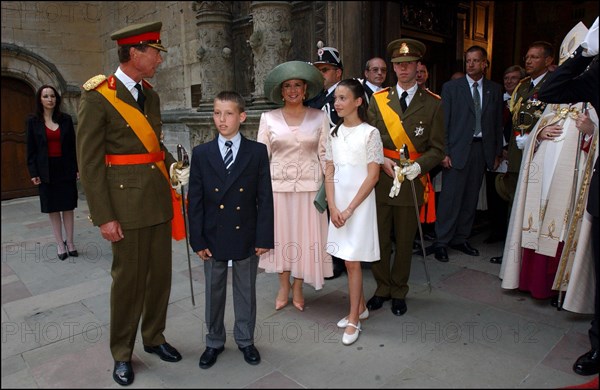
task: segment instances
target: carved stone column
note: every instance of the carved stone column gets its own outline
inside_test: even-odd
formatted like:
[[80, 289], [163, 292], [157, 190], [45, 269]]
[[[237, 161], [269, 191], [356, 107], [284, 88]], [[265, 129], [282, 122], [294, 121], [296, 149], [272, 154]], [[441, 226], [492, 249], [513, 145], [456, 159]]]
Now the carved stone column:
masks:
[[199, 47], [196, 52], [198, 60], [201, 64], [201, 75], [202, 97], [198, 111], [212, 111], [213, 99], [221, 90], [234, 90], [234, 65], [232, 57], [232, 50], [233, 44], [231, 32], [232, 19], [231, 4], [223, 1], [198, 1], [193, 5], [197, 20]]
[[250, 8], [253, 20], [253, 32], [249, 38], [248, 43], [252, 49], [254, 56], [254, 85], [255, 89], [252, 95], [254, 105], [260, 105], [268, 102], [264, 95], [264, 82], [269, 72], [277, 65], [287, 60], [292, 38], [291, 23], [291, 3], [287, 1], [252, 1]]

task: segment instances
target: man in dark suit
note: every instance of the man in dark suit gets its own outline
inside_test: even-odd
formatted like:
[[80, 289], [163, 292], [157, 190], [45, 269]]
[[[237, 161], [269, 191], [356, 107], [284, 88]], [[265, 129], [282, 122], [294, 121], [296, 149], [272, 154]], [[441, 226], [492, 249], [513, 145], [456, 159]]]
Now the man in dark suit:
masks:
[[467, 240], [470, 235], [475, 215], [479, 192], [483, 179], [486, 167], [493, 171], [497, 168], [502, 158], [502, 111], [503, 103], [501, 86], [497, 83], [486, 79], [484, 75], [487, 64], [487, 53], [485, 49], [475, 45], [466, 50], [466, 77], [446, 82], [442, 88], [442, 103], [444, 110], [446, 137], [446, 155], [442, 162], [442, 186], [436, 216], [436, 240], [434, 244], [435, 258], [443, 263], [448, 261], [447, 246], [473, 256], [479, 256], [479, 251], [471, 246]]
[[245, 361], [252, 365], [260, 364], [261, 357], [254, 344], [254, 334], [256, 319], [256, 277], [258, 268], [259, 256], [274, 248], [274, 212], [269, 159], [265, 145], [245, 138], [239, 132], [240, 125], [246, 118], [244, 98], [237, 92], [223, 91], [215, 97], [213, 118], [219, 134], [213, 141], [195, 147], [192, 156], [189, 196], [190, 245], [204, 262], [206, 308], [205, 319], [208, 330], [206, 337], [206, 348], [199, 361], [199, 366], [204, 369], [210, 368], [224, 349], [226, 334], [224, 323], [227, 284], [228, 260], [232, 260], [232, 281], [235, 319], [234, 334], [235, 342], [243, 353]]
[[[162, 59], [161, 52], [166, 52], [160, 41], [161, 22], [134, 24], [113, 33], [110, 38], [117, 41], [120, 66], [110, 77], [96, 76], [85, 83], [78, 114], [77, 139], [77, 154], [82, 184], [85, 190], [93, 224], [99, 226], [103, 238], [112, 242], [113, 256], [111, 298], [110, 347], [114, 361], [113, 378], [119, 385], [129, 385], [135, 380], [131, 361], [140, 317], [142, 339], [145, 352], [157, 354], [163, 361], [176, 362], [182, 358], [178, 351], [165, 341], [164, 332], [171, 285], [172, 262], [171, 239], [175, 195], [171, 187], [168, 170], [175, 160], [162, 144], [160, 103], [158, 95], [144, 78], [153, 76]], [[177, 170], [183, 185], [187, 183], [189, 168]]]
[[[417, 63], [425, 53], [425, 45], [419, 41], [411, 39], [399, 39], [390, 43], [387, 48], [398, 80], [398, 84], [373, 94], [368, 109], [368, 122], [380, 130], [384, 151], [384, 163], [382, 168], [386, 174], [381, 174], [375, 189], [376, 193], [378, 229], [381, 260], [373, 263], [371, 267], [377, 286], [374, 296], [367, 302], [367, 309], [372, 310], [380, 309], [385, 301], [392, 299], [392, 314], [402, 316], [407, 310], [405, 299], [409, 289], [408, 282], [410, 274], [413, 242], [418, 226], [415, 201], [409, 180], [413, 180], [419, 207], [424, 201], [424, 189], [428, 183], [427, 172], [440, 163], [444, 155], [444, 130], [442, 106], [440, 100], [428, 92], [419, 88], [416, 81]], [[400, 165], [400, 150], [404, 145], [408, 146], [411, 164], [401, 170], [406, 178], [398, 191], [390, 192], [392, 186], [397, 189], [393, 179], [398, 175], [395, 168]], [[395, 253], [393, 262], [391, 258], [392, 246], [391, 229], [395, 237]], [[429, 191], [429, 196], [434, 196], [433, 191]]]
[[365, 65], [364, 74], [365, 78], [362, 83], [364, 88], [367, 99], [366, 100], [368, 104], [373, 93], [383, 89], [383, 85], [386, 79], [387, 75], [387, 66], [385, 60], [379, 57], [373, 57], [367, 61]]
[[[539, 98], [548, 103], [573, 103], [587, 101], [591, 103], [598, 112], [600, 108], [599, 93], [598, 89], [599, 75], [598, 36], [598, 17], [581, 46], [577, 48], [573, 54], [549, 76], [546, 82], [539, 91]], [[600, 212], [600, 201], [598, 172], [599, 168], [598, 159], [596, 159], [589, 188], [587, 212], [592, 215], [592, 238], [592, 242], [596, 288], [595, 289], [595, 298], [594, 315], [589, 332], [591, 349], [577, 359], [573, 366], [573, 370], [580, 375], [591, 375], [598, 374], [600, 369], [600, 289], [598, 285], [600, 281], [600, 242], [597, 238], [600, 234], [599, 222]], [[594, 131], [598, 132], [597, 125]]]
[[[320, 47], [317, 52], [318, 60], [312, 63], [322, 74], [324, 81], [324, 87], [323, 91], [311, 99], [306, 101], [304, 104], [309, 107], [320, 109], [327, 113], [330, 128], [334, 126], [339, 122], [339, 117], [334, 106], [334, 92], [337, 85], [342, 79], [343, 69], [343, 65], [339, 51], [335, 48], [331, 47]], [[334, 279], [342, 275], [346, 270], [343, 260], [332, 255], [333, 267], [333, 276], [324, 278], [328, 280]]]

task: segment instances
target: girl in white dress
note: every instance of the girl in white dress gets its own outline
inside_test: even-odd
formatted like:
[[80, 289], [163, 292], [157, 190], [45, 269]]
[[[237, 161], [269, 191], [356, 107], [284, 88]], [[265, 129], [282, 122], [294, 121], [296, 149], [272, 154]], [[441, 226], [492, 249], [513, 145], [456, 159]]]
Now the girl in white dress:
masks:
[[328, 233], [328, 253], [344, 260], [348, 275], [350, 306], [349, 314], [338, 322], [338, 326], [346, 329], [342, 341], [346, 346], [356, 342], [361, 329], [360, 319], [367, 319], [369, 314], [365, 304], [362, 279], [361, 261], [374, 262], [380, 259], [374, 187], [379, 178], [380, 166], [383, 162], [383, 149], [379, 131], [367, 123], [367, 106], [364, 100], [364, 90], [360, 82], [354, 79], [348, 79], [340, 82], [335, 91], [335, 108], [343, 122], [334, 128], [328, 138], [326, 153], [326, 192], [330, 214], [330, 221]]

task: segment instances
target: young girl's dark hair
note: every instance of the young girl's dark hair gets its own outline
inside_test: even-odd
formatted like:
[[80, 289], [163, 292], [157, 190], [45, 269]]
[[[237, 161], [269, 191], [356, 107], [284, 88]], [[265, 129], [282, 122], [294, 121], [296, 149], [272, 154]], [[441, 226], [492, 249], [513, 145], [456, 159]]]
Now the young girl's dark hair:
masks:
[[[360, 97], [362, 100], [361, 105], [358, 107], [357, 112], [358, 116], [363, 122], [367, 122], [367, 104], [365, 98], [365, 93], [364, 88], [361, 82], [355, 79], [345, 79], [340, 82], [336, 88], [343, 86], [349, 89], [355, 99]], [[338, 136], [337, 135], [338, 129], [343, 122], [343, 118], [340, 118], [340, 120], [330, 134], [334, 137]]]
[[56, 103], [52, 115], [52, 120], [54, 123], [58, 123], [62, 116], [62, 113], [60, 108], [61, 104], [61, 97], [57, 90], [53, 86], [49, 85], [43, 85], [36, 91], [36, 110], [35, 115], [39, 120], [44, 121], [44, 108], [41, 102], [42, 91], [47, 88], [53, 89], [56, 99]]

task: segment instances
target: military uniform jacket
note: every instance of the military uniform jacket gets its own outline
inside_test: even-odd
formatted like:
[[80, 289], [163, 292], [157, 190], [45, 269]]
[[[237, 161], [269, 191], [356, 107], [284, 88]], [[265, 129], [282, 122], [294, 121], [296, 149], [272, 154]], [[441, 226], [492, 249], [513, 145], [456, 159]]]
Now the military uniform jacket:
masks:
[[510, 103], [512, 119], [512, 127], [513, 133], [509, 141], [508, 150], [508, 172], [519, 173], [521, 164], [522, 154], [522, 150], [518, 149], [516, 142], [515, 133], [517, 133], [522, 129], [524, 134], [528, 134], [533, 128], [541, 116], [547, 104], [538, 99], [538, 94], [540, 89], [547, 79], [550, 72], [548, 72], [536, 86], [529, 92], [531, 80], [529, 76], [522, 79], [513, 92]]
[[[442, 161], [445, 155], [444, 148], [444, 140], [445, 136], [443, 111], [441, 101], [426, 91], [418, 89], [404, 114], [401, 113], [400, 100], [395, 86], [374, 93], [370, 101], [368, 112], [368, 122], [380, 131], [383, 147], [387, 149], [396, 150], [397, 148], [394, 144], [386, 126], [375, 96], [379, 94], [386, 94], [389, 100], [388, 105], [400, 116], [405, 132], [421, 156], [414, 160], [421, 166], [422, 175], [428, 172]], [[375, 188], [377, 202], [397, 206], [414, 206], [414, 202], [410, 183], [406, 181], [402, 184], [400, 192], [396, 197], [390, 199], [389, 194], [394, 179], [382, 172]], [[423, 186], [420, 180], [415, 179], [414, 183], [419, 204], [423, 203]]]
[[[108, 166], [105, 162], [105, 154], [137, 154], [148, 153], [143, 144], [121, 115], [117, 111], [97, 90], [83, 91], [79, 107], [77, 133], [77, 155], [81, 181], [84, 188], [93, 224], [98, 226], [114, 220], [118, 221], [123, 229], [135, 229], [167, 222], [173, 218], [173, 210], [169, 182], [154, 163], [130, 165]], [[161, 124], [160, 103], [158, 94], [149, 87], [143, 89], [146, 97], [144, 113], [157, 136], [161, 141]], [[137, 108], [137, 103], [130, 92], [115, 76], [116, 86], [116, 96], [128, 104]], [[165, 153], [165, 163], [167, 170], [175, 160], [161, 142], [161, 148]]]
[[266, 145], [248, 139], [242, 136], [239, 151], [228, 175], [219, 148], [217, 137], [210, 142], [196, 146], [193, 150], [191, 165], [189, 188], [189, 208], [190, 244], [195, 252], [209, 248], [215, 260], [243, 260], [254, 254], [256, 248], [274, 248], [274, 220], [273, 197], [269, 161]]

